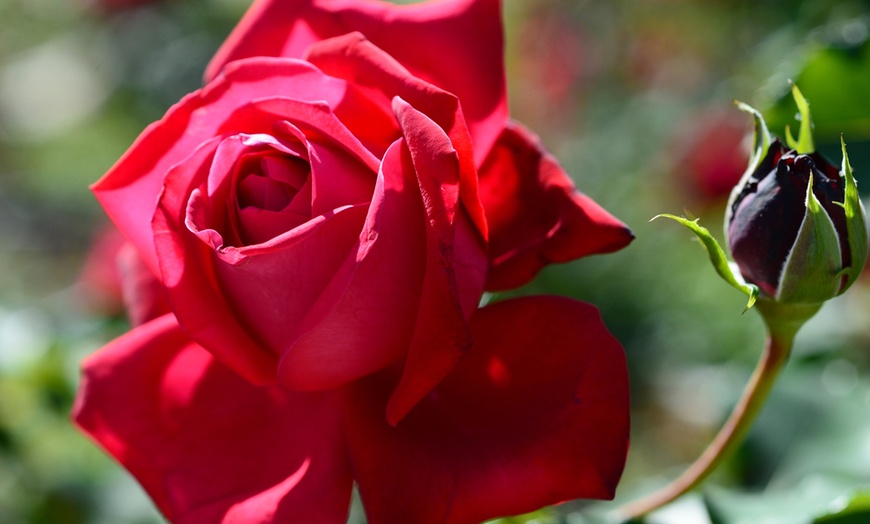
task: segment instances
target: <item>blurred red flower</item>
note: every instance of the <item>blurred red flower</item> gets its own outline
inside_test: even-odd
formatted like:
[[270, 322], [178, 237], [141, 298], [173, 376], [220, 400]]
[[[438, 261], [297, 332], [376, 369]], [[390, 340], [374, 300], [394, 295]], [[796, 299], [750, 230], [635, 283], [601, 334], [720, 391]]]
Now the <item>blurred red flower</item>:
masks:
[[680, 178], [680, 187], [688, 187], [701, 201], [708, 203], [724, 203], [743, 174], [749, 159], [749, 149], [747, 139], [751, 137], [744, 114], [731, 107], [709, 109], [688, 119], [686, 124], [680, 127], [680, 132], [674, 144], [676, 173]]

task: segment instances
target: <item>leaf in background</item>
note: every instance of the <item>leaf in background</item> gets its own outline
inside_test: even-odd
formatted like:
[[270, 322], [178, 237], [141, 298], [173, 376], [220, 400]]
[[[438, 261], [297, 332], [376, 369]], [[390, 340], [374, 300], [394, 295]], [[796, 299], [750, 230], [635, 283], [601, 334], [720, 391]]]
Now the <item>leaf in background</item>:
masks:
[[[870, 97], [865, 95], [870, 92], [870, 42], [865, 41], [856, 46], [845, 48], [841, 45], [830, 44], [811, 48], [807, 54], [805, 64], [794, 80], [808, 101], [816, 108], [825, 108], [813, 115], [814, 134], [818, 141], [838, 144], [840, 134], [844, 133], [850, 142], [870, 139]], [[764, 115], [770, 129], [779, 132], [794, 121], [797, 106], [787, 91]]]
[[[718, 488], [709, 489], [704, 495], [704, 501], [712, 521], [717, 524], [824, 524], [866, 524], [870, 515], [870, 493], [866, 492], [859, 496], [843, 494], [852, 492], [851, 483], [843, 479], [818, 475], [806, 478], [797, 485], [788, 489], [770, 490], [760, 493], [744, 493]], [[837, 519], [856, 516], [861, 520], [837, 520]], [[844, 509], [844, 498], [849, 501]]]
[[845, 504], [843, 508], [822, 516], [813, 521], [813, 524], [865, 524], [870, 522], [870, 488], [860, 491], [835, 502], [841, 502]]

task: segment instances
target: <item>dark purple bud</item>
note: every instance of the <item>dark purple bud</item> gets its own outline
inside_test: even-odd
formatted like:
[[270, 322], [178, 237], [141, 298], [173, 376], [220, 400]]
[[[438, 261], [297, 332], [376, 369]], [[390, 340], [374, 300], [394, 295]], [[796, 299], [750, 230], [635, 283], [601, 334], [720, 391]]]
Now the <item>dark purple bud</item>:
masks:
[[[845, 200], [845, 182], [838, 169], [819, 153], [799, 154], [794, 150], [787, 148], [776, 138], [771, 143], [765, 155], [754, 172], [747, 178], [730, 207], [726, 225], [728, 242], [732, 255], [745, 279], [759, 287], [763, 293], [778, 300], [782, 299], [781, 285], [789, 256], [801, 257], [806, 255], [795, 250], [806, 249], [805, 242], [798, 242], [799, 234], [808, 214], [808, 183], [812, 176], [812, 193], [821, 205], [822, 216], [829, 218], [836, 236], [833, 244], [839, 246], [839, 253], [832, 253], [831, 263], [838, 269], [852, 266], [846, 214], [843, 204]], [[832, 277], [833, 294], [823, 296], [826, 292], [813, 293], [821, 301], [845, 290], [846, 278], [833, 272]]]

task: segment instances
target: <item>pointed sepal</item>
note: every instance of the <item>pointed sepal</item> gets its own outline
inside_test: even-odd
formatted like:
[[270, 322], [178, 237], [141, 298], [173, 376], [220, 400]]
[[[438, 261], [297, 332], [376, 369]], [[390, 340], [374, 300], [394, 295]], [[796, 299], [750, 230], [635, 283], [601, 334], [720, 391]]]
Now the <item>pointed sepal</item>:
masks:
[[842, 134], [840, 139], [843, 158], [841, 171], [845, 184], [845, 195], [843, 206], [845, 210], [847, 231], [851, 260], [848, 268], [844, 269], [845, 281], [839, 291], [841, 293], [850, 287], [863, 270], [868, 254], [868, 241], [867, 236], [866, 213], [858, 192], [857, 185], [848, 157], [844, 140]]
[[816, 152], [812, 132], [812, 124], [809, 104], [798, 88], [796, 84], [791, 83], [791, 91], [799, 111], [800, 119], [800, 125], [798, 139], [795, 140], [788, 125], [786, 128], [786, 141], [789, 147], [796, 150], [800, 154], [810, 154]]
[[714, 267], [720, 277], [733, 287], [747, 295], [748, 299], [744, 312], [753, 306], [759, 294], [759, 288], [752, 284], [746, 283], [739, 274], [734, 272], [723, 250], [719, 244], [706, 228], [698, 224], [698, 219], [693, 220], [669, 214], [658, 214], [652, 220], [662, 217], [676, 221], [689, 229], [698, 237], [705, 248]]
[[812, 190], [814, 177], [810, 173], [805, 202], [806, 211], [794, 243], [783, 265], [775, 298], [778, 303], [811, 303], [822, 302], [837, 295], [840, 285], [837, 275], [841, 270], [843, 265], [838, 234], [834, 223]]
[[757, 110], [751, 106], [743, 102], [735, 100], [734, 103], [740, 110], [752, 115], [754, 120], [753, 152], [747, 168], [742, 175], [740, 180], [732, 190], [726, 207], [725, 222], [725, 228], [727, 232], [727, 225], [730, 221], [733, 204], [740, 195], [742, 188], [746, 185], [753, 173], [757, 170], [768, 151], [772, 139], [762, 114]]
[[761, 113], [751, 106], [743, 102], [735, 100], [734, 103], [741, 111], [751, 114], [754, 119], [753, 153], [744, 176], [745, 177], [752, 173], [758, 166], [761, 162], [769, 147], [771, 142], [771, 136], [764, 119]]

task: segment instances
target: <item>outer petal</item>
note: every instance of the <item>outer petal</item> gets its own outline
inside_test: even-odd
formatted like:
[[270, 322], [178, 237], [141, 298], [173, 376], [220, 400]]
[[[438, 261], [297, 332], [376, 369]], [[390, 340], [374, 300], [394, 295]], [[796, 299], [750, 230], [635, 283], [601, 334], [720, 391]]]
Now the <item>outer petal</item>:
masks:
[[138, 479], [167, 518], [179, 524], [214, 522], [245, 524], [275, 522], [345, 523], [352, 485], [340, 433], [340, 415], [333, 396], [289, 393], [278, 388], [261, 388], [252, 386], [216, 362], [209, 354], [186, 337], [170, 314], [132, 330], [85, 361], [83, 382], [73, 412], [76, 424], [119, 461]]
[[301, 57], [310, 45], [321, 40], [355, 31], [360, 32], [417, 76], [457, 95], [462, 101], [476, 147], [484, 154], [493, 144], [507, 119], [507, 110], [503, 55], [503, 41], [499, 0], [439, 0], [404, 6], [371, 0], [257, 0], [207, 67], [206, 79], [214, 78], [229, 61], [254, 56]]
[[163, 119], [148, 127], [119, 161], [92, 188], [103, 207], [121, 231], [136, 247], [146, 264], [156, 274], [160, 274], [154, 249], [150, 224], [166, 172], [174, 165], [188, 156], [203, 142], [220, 133], [240, 133], [272, 132], [271, 128], [266, 129], [258, 128], [256, 121], [248, 127], [225, 128], [224, 121], [233, 111], [257, 98], [279, 94], [290, 94], [297, 100], [324, 101], [332, 107], [338, 105], [345, 95], [345, 81], [328, 77], [309, 64], [299, 61], [258, 58], [235, 64], [225, 69], [222, 75], [203, 89], [187, 96], [169, 110]]
[[569, 261], [587, 255], [611, 252], [625, 247], [634, 237], [626, 226], [577, 189], [555, 159], [544, 150], [537, 137], [518, 124], [512, 123], [504, 131], [480, 171], [480, 197], [484, 207], [490, 231], [490, 256], [491, 268], [487, 286], [488, 290], [502, 290], [517, 287], [528, 282], [548, 263]]
[[624, 465], [628, 442], [629, 408], [627, 375], [622, 347], [605, 329], [594, 307], [562, 297], [532, 297], [505, 301], [483, 309], [471, 320], [476, 343], [451, 374], [395, 428], [378, 417], [394, 378], [388, 371], [365, 380], [348, 399], [346, 433], [356, 479], [371, 524], [400, 522], [429, 523], [471, 523], [505, 515], [518, 514], [573, 498], [611, 498]]

